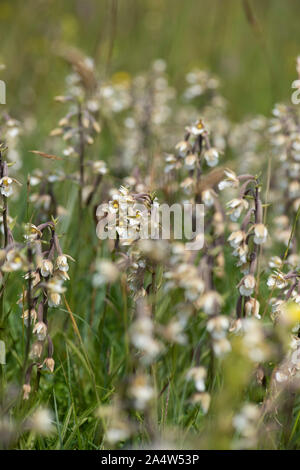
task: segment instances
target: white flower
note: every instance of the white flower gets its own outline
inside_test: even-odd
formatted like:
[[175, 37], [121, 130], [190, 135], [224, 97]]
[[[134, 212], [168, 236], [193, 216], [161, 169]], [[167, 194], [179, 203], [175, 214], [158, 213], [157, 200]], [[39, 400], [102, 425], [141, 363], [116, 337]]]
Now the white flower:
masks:
[[115, 264], [108, 260], [104, 259], [100, 260], [97, 260], [96, 265], [96, 272], [93, 277], [93, 286], [98, 287], [106, 283], [112, 283], [116, 281], [119, 275], [119, 271]]
[[254, 229], [254, 242], [257, 244], [262, 244], [266, 242], [268, 231], [265, 225], [261, 223], [259, 224], [255, 224]]
[[190, 147], [190, 145], [188, 141], [179, 141], [181, 142], [177, 143], [175, 147], [178, 151], [181, 156], [184, 156], [187, 151]]
[[259, 303], [255, 298], [250, 297], [250, 299], [246, 302], [245, 307], [245, 311], [248, 316], [252, 315], [257, 318], [260, 319], [261, 317], [259, 313], [260, 304]]
[[293, 140], [292, 144], [292, 148], [296, 150], [297, 151], [299, 151], [300, 149], [300, 141], [299, 136], [295, 136], [295, 140]]
[[229, 169], [225, 169], [224, 172], [226, 176], [226, 178], [219, 183], [218, 186], [219, 190], [223, 190], [226, 188], [232, 187], [235, 188], [239, 186], [239, 181], [235, 173]]
[[244, 199], [239, 198], [235, 198], [227, 203], [227, 207], [229, 208], [228, 214], [230, 215], [231, 220], [235, 222], [236, 221], [238, 220], [243, 210], [247, 209], [249, 205], [248, 201]]
[[241, 409], [240, 413], [233, 417], [233, 422], [234, 426], [237, 431], [248, 437], [255, 433], [255, 424], [259, 418], [260, 414], [259, 409], [255, 404], [248, 403]]
[[63, 152], [64, 155], [66, 156], [70, 156], [74, 154], [75, 154], [75, 150], [72, 146], [68, 146], [70, 147], [65, 148]]
[[23, 398], [24, 400], [28, 400], [29, 399], [29, 395], [31, 391], [31, 387], [29, 383], [28, 385], [27, 383], [23, 385]]
[[157, 59], [153, 62], [152, 66], [155, 71], [155, 72], [160, 73], [166, 72], [165, 71], [167, 67], [167, 65], [165, 61], [166, 60], [159, 58], [161, 59]]
[[171, 171], [175, 168], [176, 168], [177, 159], [176, 158], [173, 154], [166, 154], [165, 159], [166, 164], [165, 169], [164, 168], [165, 173], [169, 173]]
[[185, 167], [189, 170], [190, 170], [194, 169], [196, 164], [197, 158], [195, 154], [190, 154], [186, 156], [184, 160]]
[[275, 378], [277, 382], [282, 383], [287, 381], [288, 380], [288, 376], [282, 372], [278, 371], [275, 374]]
[[43, 341], [46, 339], [47, 335], [47, 327], [45, 323], [41, 321], [40, 321], [38, 322], [37, 322], [33, 329], [33, 333], [38, 335], [37, 336], [39, 341]]
[[47, 260], [43, 260], [42, 263], [40, 270], [43, 277], [47, 277], [51, 275], [53, 272], [53, 265], [51, 261], [46, 259]]
[[246, 234], [245, 232], [241, 230], [237, 230], [237, 231], [231, 233], [231, 234], [228, 238], [228, 240], [231, 246], [236, 249], [246, 238]]
[[28, 224], [25, 225], [25, 234], [24, 236], [25, 240], [32, 241], [36, 240], [37, 238], [42, 236], [42, 232], [33, 224], [28, 223]]
[[70, 269], [69, 268], [67, 257], [66, 255], [59, 255], [56, 260], [56, 264], [57, 268], [61, 271], [66, 272]]
[[288, 187], [289, 195], [289, 197], [292, 199], [298, 198], [300, 195], [300, 183], [297, 181], [291, 181]]
[[48, 302], [50, 307], [55, 307], [59, 305], [61, 301], [61, 295], [59, 295], [66, 291], [65, 290], [65, 289], [62, 284], [63, 284], [63, 280], [61, 278], [57, 277], [53, 277], [52, 279], [47, 282], [47, 289], [49, 297]]
[[13, 179], [7, 176], [6, 176], [0, 179], [0, 188], [1, 194], [5, 196], [5, 197], [9, 197], [13, 192], [13, 186], [12, 188]]
[[53, 277], [47, 284], [47, 288], [49, 292], [61, 294], [61, 293], [65, 292], [65, 289], [62, 284], [63, 284], [63, 282], [60, 278], [56, 277]]
[[146, 316], [137, 319], [132, 325], [130, 329], [130, 335], [131, 341], [135, 348], [139, 349], [146, 355], [145, 360], [150, 362], [157, 356], [160, 351], [160, 344], [152, 337], [153, 331], [153, 324], [151, 319]]
[[205, 190], [204, 190], [201, 195], [202, 196], [202, 200], [207, 207], [209, 207], [213, 206], [214, 202], [214, 194], [213, 190], [209, 189]]
[[52, 414], [48, 409], [44, 408], [38, 408], [32, 416], [29, 421], [29, 425], [31, 429], [32, 430], [36, 432], [37, 434], [46, 435], [52, 434], [54, 432], [53, 419]]
[[124, 441], [130, 437], [130, 430], [125, 427], [118, 426], [113, 426], [106, 430], [106, 435], [105, 435], [108, 442], [112, 444], [115, 444], [121, 441]]
[[285, 288], [287, 286], [287, 282], [284, 277], [284, 274], [278, 271], [275, 271], [274, 273], [270, 275], [267, 281], [267, 286], [270, 288], [277, 287], [275, 288], [281, 289]]
[[212, 147], [211, 148], [205, 151], [204, 153], [204, 157], [208, 166], [213, 167], [217, 165], [218, 164], [219, 156], [218, 150]]
[[287, 259], [288, 264], [294, 269], [300, 269], [300, 255], [294, 253], [294, 254], [289, 255]]
[[45, 359], [44, 362], [45, 365], [50, 372], [53, 373], [55, 365], [55, 362], [53, 358], [51, 357], [49, 357]]
[[[29, 311], [27, 308], [22, 315], [23, 320], [24, 322], [24, 324], [27, 328], [29, 325]], [[31, 309], [30, 314], [30, 323], [35, 323], [35, 322], [37, 318], [37, 313], [35, 309]]]
[[201, 393], [197, 393], [192, 396], [191, 402], [196, 404], [200, 403], [203, 412], [205, 415], [208, 411], [210, 405], [211, 399], [210, 394], [206, 392], [199, 392]]
[[260, 362], [265, 361], [269, 352], [268, 347], [265, 341], [265, 337], [263, 329], [261, 324], [256, 318], [252, 317], [247, 318], [243, 319], [243, 333], [244, 331], [243, 341], [244, 345], [247, 350], [248, 357], [254, 362]]
[[219, 357], [223, 356], [229, 352], [231, 351], [231, 345], [227, 338], [224, 337], [213, 341], [213, 349], [216, 356]]
[[192, 134], [192, 135], [197, 136], [201, 135], [205, 130], [204, 124], [203, 123], [201, 119], [197, 121], [190, 127], [187, 127], [186, 130]]
[[147, 376], [142, 375], [138, 375], [133, 381], [130, 387], [129, 392], [129, 396], [134, 399], [134, 404], [135, 408], [139, 410], [143, 410], [146, 406], [148, 402], [152, 399], [154, 395], [154, 391], [152, 387], [148, 382]]
[[92, 162], [92, 165], [94, 172], [99, 174], [103, 175], [107, 174], [108, 169], [107, 171], [106, 163], [104, 161], [100, 160]]
[[164, 335], [167, 341], [171, 342], [172, 343], [183, 344], [181, 345], [186, 344], [187, 340], [187, 338], [184, 332], [185, 325], [184, 321], [176, 320], [177, 319], [172, 319], [166, 326], [164, 329]]
[[207, 323], [207, 328], [208, 332], [212, 335], [213, 338], [217, 340], [225, 337], [226, 331], [229, 327], [229, 321], [227, 317], [223, 315], [219, 315], [210, 319]]
[[207, 375], [207, 371], [204, 367], [198, 366], [200, 367], [194, 367], [189, 370], [186, 375], [187, 380], [193, 380], [195, 384], [196, 389], [200, 392], [206, 391], [205, 390], [205, 380]]
[[6, 256], [6, 261], [2, 268], [3, 271], [16, 271], [22, 269], [24, 266], [24, 260], [22, 256], [17, 250], [13, 249], [9, 251], [8, 252]]
[[271, 298], [269, 304], [270, 302], [270, 304], [272, 311], [273, 314], [281, 314], [283, 310], [282, 310], [285, 304], [284, 300], [281, 299]]
[[[247, 244], [245, 243], [243, 243], [235, 249], [233, 253], [234, 256], [238, 256], [239, 258], [238, 266], [243, 265], [247, 262], [247, 257], [248, 251], [249, 249]], [[245, 273], [248, 273], [248, 269], [247, 272]]]
[[243, 327], [241, 318], [235, 318], [231, 323], [229, 330], [229, 332], [232, 332], [236, 334], [240, 332], [242, 330], [242, 326]]
[[58, 293], [51, 293], [49, 298], [48, 303], [49, 307], [57, 307], [61, 302], [61, 295]]
[[269, 262], [269, 267], [272, 268], [280, 268], [282, 265], [282, 259], [278, 256], [275, 256], [271, 257], [271, 258]]
[[242, 279], [242, 280], [239, 287], [240, 294], [243, 296], [249, 296], [253, 293], [255, 286], [255, 279], [253, 275], [249, 274]]
[[185, 295], [186, 299], [192, 302], [197, 300], [204, 290], [204, 283], [202, 279], [195, 277], [196, 278], [181, 279], [179, 285], [185, 289]]
[[203, 94], [203, 87], [199, 84], [194, 84], [186, 89], [184, 93], [184, 97], [188, 100], [190, 100], [194, 98]]
[[211, 315], [215, 314], [218, 310], [222, 303], [222, 297], [216, 291], [210, 290], [212, 291], [208, 291], [203, 295], [200, 298], [197, 302], [197, 306], [198, 308], [202, 308], [205, 314], [210, 315]]

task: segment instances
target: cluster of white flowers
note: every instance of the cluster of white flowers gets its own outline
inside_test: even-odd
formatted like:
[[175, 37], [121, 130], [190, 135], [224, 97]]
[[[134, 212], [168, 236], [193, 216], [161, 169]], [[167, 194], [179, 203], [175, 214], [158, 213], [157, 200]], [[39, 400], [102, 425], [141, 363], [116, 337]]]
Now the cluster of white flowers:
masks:
[[151, 315], [151, 310], [144, 297], [140, 297], [137, 301], [136, 308], [136, 316], [129, 330], [131, 343], [139, 352], [141, 356], [140, 360], [142, 364], [149, 364], [153, 363], [162, 349], [162, 345], [155, 337], [155, 329], [153, 319]]
[[222, 315], [218, 315], [208, 320], [207, 329], [211, 335], [213, 348], [215, 355], [219, 357], [223, 356], [231, 350], [231, 345], [229, 341], [226, 336], [229, 329], [229, 320], [227, 316]]
[[[195, 264], [195, 256], [185, 250], [184, 244], [178, 243], [172, 243], [168, 268], [165, 273], [166, 283], [165, 288], [169, 293], [174, 289], [182, 289], [186, 306], [191, 306], [194, 311], [199, 310], [205, 314], [206, 327], [212, 342], [214, 354], [222, 356], [229, 352], [231, 347], [226, 335], [229, 326], [228, 319], [219, 314], [224, 300], [214, 287], [215, 277], [222, 277], [224, 273], [224, 255], [223, 250], [224, 228], [224, 215], [215, 189], [220, 177], [215, 178], [215, 173], [206, 173], [210, 168], [215, 166], [219, 163], [220, 151], [211, 146], [211, 138], [206, 126], [202, 120], [198, 120], [186, 128], [185, 138], [176, 145], [176, 155], [167, 154], [165, 171], [169, 178], [176, 173], [182, 178], [179, 188], [184, 190], [184, 197], [189, 196], [189, 202], [197, 203], [203, 202], [206, 207], [206, 218], [204, 240], [204, 245], [198, 264]], [[181, 316], [180, 325], [186, 325], [190, 314], [189, 312], [183, 323]], [[178, 329], [181, 335], [182, 329]]]
[[[227, 203], [228, 213], [231, 219], [235, 223], [230, 225], [233, 229], [228, 238], [228, 242], [233, 249], [233, 255], [238, 258], [237, 265], [240, 269], [243, 275], [238, 285], [240, 296], [238, 300], [236, 312], [239, 318], [248, 315], [252, 315], [260, 319], [259, 308], [259, 303], [255, 295], [256, 284], [256, 280], [255, 276], [257, 268], [257, 262], [260, 246], [266, 243], [268, 236], [268, 231], [263, 221], [262, 203], [260, 197], [260, 186], [257, 178], [249, 174], [237, 176], [232, 170], [225, 170], [225, 178], [219, 184], [219, 190], [230, 188], [236, 189], [241, 185], [239, 198], [233, 199]], [[240, 217], [245, 210], [247, 211], [240, 223]]]
[[115, 445], [120, 442], [126, 441], [132, 434], [134, 429], [131, 423], [128, 418], [124, 409], [123, 403], [121, 403], [117, 396], [114, 396], [111, 405], [103, 405], [99, 407], [96, 411], [96, 417], [101, 419], [105, 424], [105, 440], [111, 445]]
[[30, 431], [31, 435], [34, 436], [44, 437], [53, 435], [55, 431], [53, 416], [52, 412], [47, 408], [40, 406], [29, 412], [26, 417], [21, 420], [17, 420], [13, 415], [12, 411], [17, 399], [16, 390], [9, 384], [6, 395], [3, 398], [3, 402], [1, 406], [0, 429], [0, 446], [1, 450], [4, 450], [12, 448], [20, 437], [25, 435]]
[[[298, 124], [299, 116], [297, 108], [281, 104], [277, 104], [273, 110], [273, 117], [270, 121], [269, 132], [272, 150], [277, 162], [275, 169], [274, 181], [272, 194], [271, 194], [280, 216], [277, 216], [276, 230], [274, 231], [274, 235], [278, 241], [288, 244], [289, 236], [288, 230], [290, 222], [300, 206], [300, 144]], [[297, 250], [297, 237], [292, 242], [295, 246], [295, 253]]]
[[[48, 329], [48, 308], [60, 306], [61, 298], [66, 289], [63, 285], [64, 281], [71, 279], [68, 274], [69, 268], [68, 259], [74, 260], [68, 255], [62, 253], [54, 222], [50, 221], [36, 226], [30, 223], [26, 225], [24, 238], [26, 243], [17, 248], [8, 249], [4, 262], [1, 268], [3, 272], [24, 270], [28, 288], [22, 294], [18, 302], [23, 311], [22, 318], [25, 326], [31, 330], [36, 339], [31, 345], [30, 358], [34, 361], [28, 366], [25, 383], [23, 387], [24, 399], [28, 399], [31, 390], [30, 381], [33, 364], [40, 370], [44, 367], [53, 373], [55, 363], [53, 357], [54, 348]], [[44, 244], [43, 235], [48, 229], [51, 234], [48, 250], [42, 251]], [[47, 350], [44, 349], [47, 343]]]
[[258, 435], [258, 426], [261, 412], [258, 406], [252, 403], [246, 403], [240, 410], [233, 418], [233, 425], [235, 429], [238, 434], [238, 440], [234, 442], [234, 448], [238, 448], [242, 449], [249, 448], [253, 448], [257, 445]]
[[213, 76], [206, 71], [197, 69], [194, 69], [186, 75], [186, 80], [188, 85], [184, 92], [184, 96], [187, 100], [191, 100], [200, 96], [208, 92], [214, 92], [219, 89], [220, 84], [219, 79]]
[[120, 114], [120, 125], [118, 133], [119, 145], [122, 152], [122, 166], [128, 171], [136, 165], [147, 167], [149, 157], [148, 149], [152, 142], [160, 142], [167, 136], [165, 125], [172, 115], [172, 106], [176, 92], [169, 84], [166, 72], [166, 64], [162, 59], [158, 59], [153, 62], [148, 72], [132, 77], [127, 73], [121, 71], [114, 74], [111, 79], [102, 85], [99, 92], [101, 112], [105, 117], [117, 119]]
[[[176, 144], [176, 155], [172, 154], [167, 154], [165, 158], [166, 163], [165, 170], [167, 174], [173, 171], [185, 170], [188, 175], [182, 182], [181, 186], [187, 193], [191, 193], [191, 189], [195, 189], [194, 185], [190, 184], [190, 180], [196, 172], [202, 172], [203, 162], [205, 162], [208, 167], [215, 167], [219, 162], [220, 151], [216, 148], [211, 146], [208, 132], [201, 118], [191, 125], [186, 127], [186, 134], [184, 140], [180, 141]], [[204, 150], [202, 153], [202, 148], [204, 145]], [[214, 193], [210, 196], [212, 197]]]
[[[130, 192], [128, 188], [121, 186], [118, 191], [112, 191], [111, 198], [108, 203], [101, 204], [97, 209], [97, 217], [99, 221], [97, 229], [99, 238], [117, 239], [121, 246], [130, 246], [137, 240], [141, 238], [148, 238], [152, 233], [152, 231], [158, 229], [158, 223], [154, 217], [151, 217], [151, 208], [158, 212], [159, 206], [157, 199], [152, 197], [149, 193], [136, 193]], [[156, 227], [153, 226], [156, 222]]]
[[[207, 73], [196, 69], [187, 75], [187, 86], [183, 94], [184, 104], [176, 107], [175, 92], [168, 82], [164, 60], [157, 60], [146, 74], [132, 77], [120, 71], [99, 86], [92, 61], [79, 56], [70, 60], [75, 72], [68, 76], [66, 95], [55, 98], [68, 106], [67, 112], [50, 135], [61, 136], [64, 147], [57, 146], [55, 152], [71, 160], [73, 156], [78, 165], [74, 174], [66, 174], [60, 169], [49, 172], [38, 169], [29, 177], [29, 187], [38, 190], [29, 194], [29, 201], [38, 212], [36, 225], [26, 225], [25, 244], [15, 244], [10, 232], [15, 220], [9, 217], [5, 203], [14, 193], [16, 180], [7, 174], [7, 167], [1, 169], [0, 190], [4, 206], [0, 229], [6, 241], [0, 253], [1, 275], [20, 270], [25, 272], [26, 289], [19, 300], [24, 324], [35, 340], [30, 344], [23, 394], [25, 400], [31, 395], [32, 368], [54, 370], [53, 345], [49, 332], [48, 309], [61, 305], [65, 289], [65, 281], [69, 280], [69, 256], [62, 252], [56, 230], [57, 217], [66, 214], [66, 210], [56, 202], [56, 183], [75, 181], [79, 188], [79, 218], [81, 223], [83, 203], [87, 208], [97, 194], [101, 183], [102, 203], [97, 210], [97, 232], [101, 254], [91, 264], [93, 292], [105, 292], [105, 302], [110, 302], [110, 293], [122, 292], [122, 305], [124, 318], [125, 380], [121, 381], [110, 406], [101, 406], [97, 412], [104, 424], [105, 441], [113, 445], [125, 441], [138, 432], [133, 416], [141, 417], [151, 433], [151, 406], [167, 390], [165, 417], [168, 410], [170, 377], [160, 394], [150, 373], [161, 358], [192, 346], [191, 361], [185, 377], [193, 391], [187, 403], [201, 407], [204, 414], [208, 412], [211, 399], [208, 376], [222, 365], [227, 366], [238, 353], [250, 367], [260, 368], [281, 347], [274, 348], [261, 319], [259, 298], [260, 274], [257, 263], [269, 238], [261, 198], [261, 177], [252, 174], [260, 158], [267, 120], [259, 116], [233, 127], [225, 116], [226, 102], [219, 94], [219, 80]], [[272, 144], [280, 159], [276, 173], [282, 179], [281, 192], [285, 197], [279, 209], [280, 216], [274, 219], [274, 236], [289, 246], [291, 216], [300, 205], [299, 167], [300, 144], [294, 111], [277, 105], [271, 125]], [[158, 213], [161, 207], [155, 194], [169, 202], [205, 204], [204, 248], [188, 251], [183, 241], [159, 239], [155, 239], [161, 228], [159, 219], [151, 217], [153, 209]], [[273, 271], [267, 282], [269, 288], [280, 293], [271, 299], [272, 315], [276, 325], [287, 320], [286, 310], [291, 302], [299, 306], [300, 262], [296, 245], [293, 241], [293, 249], [284, 260], [277, 256], [270, 258], [270, 267]], [[232, 195], [226, 206], [230, 220], [227, 240], [237, 261], [236, 265], [241, 274], [235, 288], [238, 295], [234, 322], [223, 310], [223, 304], [229, 300], [219, 292], [219, 286], [225, 278], [225, 217], [220, 191], [229, 191]], [[119, 159], [110, 159], [110, 169], [116, 172], [110, 176], [105, 160], [87, 160], [86, 149], [101, 131], [100, 116], [104, 118], [105, 126], [112, 127]], [[229, 421], [238, 435], [237, 446], [253, 447], [257, 441], [258, 408], [248, 403]], [[281, 385], [298, 374], [299, 326], [297, 321], [292, 328], [291, 346], [288, 355], [275, 371], [275, 381]], [[228, 143], [234, 151], [242, 151], [243, 157], [237, 171], [217, 169]], [[46, 434], [53, 430], [49, 412], [42, 409], [30, 418], [31, 431]], [[169, 149], [178, 139], [177, 131], [183, 121], [192, 123], [185, 127], [185, 134], [172, 151], [161, 158], [157, 149]], [[7, 124], [11, 129], [11, 138], [18, 134], [16, 121]], [[56, 155], [34, 151], [42, 157], [61, 161]]]
[[193, 404], [199, 403], [205, 415], [207, 413], [210, 405], [211, 398], [209, 393], [205, 391], [206, 389], [205, 382], [207, 375], [207, 370], [201, 366], [193, 367], [187, 371], [186, 378], [189, 381], [193, 381], [197, 392], [193, 394], [190, 400]]
[[52, 172], [40, 170], [39, 168], [34, 170], [29, 177], [30, 190], [29, 200], [38, 212], [40, 222], [45, 222], [50, 219], [51, 216], [56, 217], [60, 216], [61, 217], [65, 216], [67, 212], [65, 208], [56, 202], [55, 194], [56, 184], [64, 182], [68, 179], [66, 174], [61, 170], [52, 171]]
[[186, 75], [187, 86], [182, 94], [183, 102], [188, 104], [187, 108], [182, 108], [178, 114], [181, 118], [181, 124], [188, 120], [197, 119], [199, 106], [201, 102], [201, 113], [207, 129], [213, 130], [212, 141], [212, 146], [217, 148], [223, 151], [226, 147], [231, 125], [226, 114], [226, 101], [220, 93], [220, 83], [219, 79], [208, 72], [204, 70], [194, 69]]
[[[101, 126], [99, 122], [99, 112], [101, 99], [99, 86], [93, 61], [90, 57], [82, 57], [79, 53], [70, 59], [67, 54], [66, 59], [70, 61], [73, 67], [73, 72], [66, 78], [66, 93], [55, 98], [56, 101], [63, 104], [68, 104], [68, 108], [67, 112], [60, 120], [57, 127], [51, 131], [50, 136], [55, 137], [60, 136], [64, 144], [62, 152], [65, 158], [75, 158], [78, 165], [78, 170], [72, 175], [68, 177], [79, 183], [79, 201], [81, 208], [83, 204], [89, 205], [101, 181], [102, 176], [108, 172], [104, 161], [92, 162], [86, 162], [86, 147], [93, 144], [97, 135], [101, 132]], [[88, 165], [92, 170], [92, 174], [96, 176], [93, 182], [88, 181], [86, 171]], [[46, 194], [53, 195], [51, 187]]]

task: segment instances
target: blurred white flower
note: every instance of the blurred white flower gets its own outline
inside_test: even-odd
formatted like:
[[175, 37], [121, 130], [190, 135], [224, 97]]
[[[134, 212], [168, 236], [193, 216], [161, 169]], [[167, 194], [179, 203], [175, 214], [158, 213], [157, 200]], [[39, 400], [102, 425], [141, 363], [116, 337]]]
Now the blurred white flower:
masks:
[[55, 430], [55, 428], [53, 424], [53, 416], [50, 410], [46, 408], [38, 408], [34, 413], [29, 420], [28, 424], [30, 429], [38, 434], [48, 436], [46, 435], [51, 435]]

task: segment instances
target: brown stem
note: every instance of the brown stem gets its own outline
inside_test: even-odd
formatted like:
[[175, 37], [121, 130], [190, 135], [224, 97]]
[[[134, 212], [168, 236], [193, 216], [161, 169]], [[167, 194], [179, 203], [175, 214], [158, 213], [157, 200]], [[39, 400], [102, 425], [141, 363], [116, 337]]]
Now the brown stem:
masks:
[[7, 209], [8, 211], [7, 204], [7, 197], [5, 196], [3, 196], [3, 218], [4, 236], [4, 248], [7, 246], [8, 242], [8, 230], [7, 213]]
[[28, 288], [27, 292], [28, 314], [28, 321], [27, 334], [26, 345], [24, 361], [23, 370], [25, 370], [29, 355], [30, 346], [31, 334], [31, 311], [33, 306], [32, 303], [32, 277], [31, 279], [32, 271], [32, 251], [30, 247], [28, 247], [27, 255], [29, 267], [28, 274]]
[[93, 188], [90, 193], [88, 197], [86, 202], [86, 206], [88, 207], [92, 201], [93, 198], [102, 179], [102, 175], [100, 173], [96, 178], [94, 183]]
[[82, 108], [80, 103], [78, 106], [78, 115], [79, 137], [79, 165], [80, 179], [79, 198], [80, 208], [82, 208], [82, 194], [84, 183], [84, 159], [85, 149], [84, 136], [84, 132], [82, 120]]

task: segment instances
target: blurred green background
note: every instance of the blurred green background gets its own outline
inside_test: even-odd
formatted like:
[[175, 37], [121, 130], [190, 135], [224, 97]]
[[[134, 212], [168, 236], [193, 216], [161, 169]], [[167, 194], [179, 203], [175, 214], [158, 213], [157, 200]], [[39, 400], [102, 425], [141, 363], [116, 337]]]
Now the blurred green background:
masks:
[[[159, 57], [166, 59], [172, 83], [180, 87], [188, 70], [195, 66], [207, 68], [219, 75], [223, 83], [223, 93], [230, 103], [229, 113], [235, 120], [246, 114], [269, 113], [273, 102], [289, 99], [291, 83], [296, 77], [295, 60], [300, 50], [300, 29], [297, 19], [300, 15], [300, 2], [295, 0], [79, 0], [0, 0], [1, 42], [0, 61], [8, 67], [0, 74], [7, 84], [7, 103], [12, 112], [34, 113], [39, 122], [38, 138], [54, 124], [53, 117], [58, 110], [52, 100], [53, 95], [63, 92], [63, 82], [67, 66], [56, 54], [62, 43], [78, 47], [88, 55], [92, 56], [103, 71], [112, 72], [123, 70], [133, 73], [146, 69], [152, 60]], [[52, 116], [51, 124], [48, 120], [48, 114]]]

